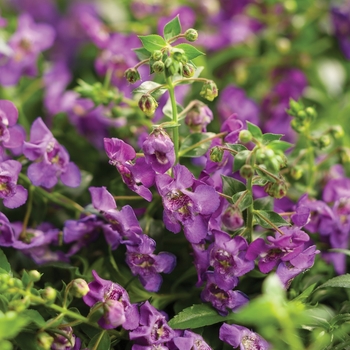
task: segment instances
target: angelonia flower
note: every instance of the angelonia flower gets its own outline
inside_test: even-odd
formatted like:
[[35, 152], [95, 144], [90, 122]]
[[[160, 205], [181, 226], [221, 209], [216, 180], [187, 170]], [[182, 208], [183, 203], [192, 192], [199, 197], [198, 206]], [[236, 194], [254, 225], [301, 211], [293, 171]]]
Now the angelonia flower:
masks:
[[334, 4], [331, 8], [331, 18], [335, 36], [338, 40], [340, 47], [346, 59], [350, 60], [350, 37], [349, 39], [350, 31], [350, 17], [349, 19], [350, 11], [350, 5], [349, 1], [344, 1], [343, 3], [339, 3], [339, 5]]
[[212, 350], [212, 349], [204, 340], [201, 336], [191, 331], [187, 330], [184, 330], [182, 335], [177, 335], [172, 339], [172, 343], [180, 350]]
[[220, 327], [219, 334], [219, 339], [227, 343], [235, 348], [240, 348], [240, 350], [266, 350], [270, 349], [270, 344], [258, 334], [250, 330], [245, 327], [237, 325], [231, 325], [225, 323]]
[[80, 347], [81, 343], [80, 339], [76, 337], [73, 333], [73, 329], [69, 326], [64, 326], [66, 327], [60, 327], [59, 330], [65, 334], [65, 336], [61, 334], [55, 333], [53, 342], [51, 345], [51, 349], [54, 350], [70, 350], [77, 349]]
[[29, 178], [35, 186], [42, 186], [46, 188], [51, 188], [55, 186], [59, 178], [65, 186], [76, 187], [80, 185], [81, 180], [81, 176], [79, 168], [74, 163], [69, 161], [69, 155], [67, 151], [53, 136], [51, 132], [44, 123], [42, 119], [39, 116], [32, 124], [30, 132], [30, 142], [24, 142], [23, 149], [24, 154], [29, 160], [36, 161], [28, 167], [28, 171], [27, 173]]
[[203, 103], [199, 101], [195, 101], [194, 105], [186, 115], [185, 120], [185, 124], [188, 125], [191, 132], [206, 132], [206, 128], [209, 123], [213, 120], [213, 114], [211, 110], [208, 106]]
[[129, 298], [128, 294], [124, 288], [118, 284], [101, 278], [96, 271], [92, 271], [92, 273], [94, 280], [88, 284], [89, 288], [89, 292], [83, 297], [84, 302], [90, 307], [94, 307], [97, 303], [101, 303], [103, 310], [103, 314], [97, 323], [104, 329], [112, 329], [121, 326], [125, 329], [130, 330], [135, 329], [139, 324], [139, 312], [136, 304], [131, 304]]

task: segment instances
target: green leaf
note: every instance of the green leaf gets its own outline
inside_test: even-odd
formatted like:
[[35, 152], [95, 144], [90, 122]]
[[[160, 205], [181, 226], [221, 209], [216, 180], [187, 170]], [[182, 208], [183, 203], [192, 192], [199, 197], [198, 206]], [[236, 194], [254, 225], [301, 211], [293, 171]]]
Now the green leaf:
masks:
[[46, 325], [46, 321], [45, 320], [37, 310], [31, 309], [27, 309], [20, 313], [24, 316], [26, 317], [33, 323], [34, 323], [40, 328], [44, 327]]
[[8, 302], [9, 302], [7, 298], [4, 295], [0, 294], [0, 312], [6, 312], [8, 308]]
[[169, 326], [175, 329], [193, 329], [218, 323], [226, 320], [226, 317], [220, 316], [214, 308], [208, 304], [196, 304], [185, 309], [168, 322]]
[[269, 182], [269, 179], [264, 175], [265, 176], [261, 176], [263, 173], [261, 171], [257, 170], [257, 174], [258, 172], [259, 176], [254, 176], [252, 180], [252, 183], [253, 185], [264, 186]]
[[160, 50], [166, 46], [167, 44], [165, 40], [160, 36], [159, 35], [151, 34], [153, 35], [142, 36], [138, 36], [142, 43], [144, 48], [151, 53], [156, 50]]
[[274, 227], [267, 222], [269, 221], [273, 224], [278, 227], [283, 226], [289, 226], [290, 224], [280, 216], [280, 215], [273, 211], [268, 211], [261, 210], [254, 212], [254, 217], [256, 220], [257, 224], [265, 228], [272, 228]]
[[177, 15], [177, 16], [165, 25], [164, 28], [163, 32], [165, 40], [167, 40], [177, 35], [181, 34], [181, 24], [179, 20], [179, 15]]
[[235, 203], [242, 197], [238, 204], [238, 208], [242, 211], [249, 207], [253, 202], [253, 199], [251, 194], [246, 191], [241, 191], [232, 196], [232, 200], [234, 204]]
[[[146, 94], [150, 91], [157, 88], [161, 86], [161, 84], [151, 81], [145, 81], [137, 88], [133, 90], [133, 94]], [[150, 94], [153, 96], [156, 100], [157, 99], [164, 94], [167, 90], [164, 88], [160, 88]]]
[[215, 133], [194, 133], [189, 135], [184, 139], [182, 143], [179, 151], [179, 155], [182, 157], [199, 157], [205, 154], [210, 146], [212, 140], [204, 141], [205, 140], [211, 137], [215, 136]]
[[247, 128], [251, 133], [254, 138], [258, 140], [262, 140], [263, 135], [261, 129], [257, 126], [247, 121]]
[[298, 301], [305, 302], [315, 289], [316, 283], [315, 283], [311, 285], [300, 294], [292, 300], [294, 301]]
[[0, 340], [3, 339], [11, 339], [15, 337], [29, 322], [29, 319], [25, 317], [21, 314], [18, 314], [13, 311], [10, 311], [6, 313], [0, 313]]
[[186, 56], [187, 56], [188, 60], [191, 60], [195, 58], [206, 54], [202, 52], [193, 46], [187, 43], [182, 43], [184, 44], [181, 44], [174, 46], [174, 48], [181, 49], [184, 51]]
[[241, 151], [234, 156], [234, 160], [233, 171], [238, 171], [242, 166], [246, 164], [247, 157], [250, 155], [251, 151], [247, 150], [242, 150], [244, 151]]
[[15, 342], [18, 347], [19, 345], [19, 349], [24, 350], [38, 350], [38, 344], [35, 333], [26, 332], [22, 332], [16, 337]]
[[262, 139], [263, 144], [267, 145], [268, 144], [273, 141], [278, 140], [280, 140], [281, 137], [285, 135], [281, 134], [277, 134], [269, 133], [265, 133], [267, 134], [263, 134]]
[[237, 152], [240, 152], [244, 150], [248, 150], [247, 149], [244, 145], [240, 144], [226, 144], [227, 147]]
[[332, 252], [346, 254], [344, 255], [350, 256], [350, 250], [345, 249], [331, 248], [333, 249], [328, 249], [328, 252]]
[[151, 57], [151, 53], [143, 47], [141, 48], [137, 48], [132, 50], [136, 53], [136, 54], [139, 60], [142, 61], [146, 59], [149, 59]]
[[6, 256], [2, 250], [0, 248], [0, 268], [4, 270], [9, 273], [11, 272], [11, 267], [8, 261]]
[[223, 193], [227, 195], [232, 197], [234, 195], [239, 192], [245, 191], [246, 190], [246, 186], [242, 182], [231, 177], [228, 177], [224, 175], [221, 175], [222, 180], [223, 184]]
[[288, 149], [294, 146], [292, 144], [288, 142], [277, 140], [276, 140], [269, 143], [268, 147], [276, 152], [278, 151], [282, 151], [283, 153]]
[[254, 200], [253, 206], [255, 210], [263, 210], [272, 211], [273, 209], [274, 204], [274, 200], [272, 197], [268, 196], [260, 198]]
[[346, 288], [350, 288], [350, 274], [346, 274], [344, 275], [338, 276], [331, 279], [319, 286], [316, 290], [320, 289], [321, 288], [333, 287]]
[[106, 330], [103, 331], [95, 335], [90, 341], [88, 345], [88, 349], [95, 350], [109, 350], [110, 348], [111, 343], [110, 338]]

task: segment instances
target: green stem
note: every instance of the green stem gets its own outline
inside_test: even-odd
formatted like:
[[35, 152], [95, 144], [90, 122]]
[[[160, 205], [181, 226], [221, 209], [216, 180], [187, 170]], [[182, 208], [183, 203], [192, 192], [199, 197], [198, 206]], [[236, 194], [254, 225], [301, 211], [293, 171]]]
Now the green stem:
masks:
[[97, 350], [99, 347], [101, 341], [103, 337], [106, 332], [106, 330], [105, 330], [101, 332], [97, 341], [91, 350]]
[[179, 152], [179, 157], [183, 156], [185, 154], [193, 149], [194, 149], [201, 145], [202, 144], [212, 140], [216, 138], [220, 138], [226, 136], [227, 134], [227, 132], [223, 132], [221, 133], [220, 133], [202, 140], [192, 145], [181, 152]]
[[[166, 80], [170, 98], [171, 102], [172, 111], [173, 121], [175, 125], [178, 124], [178, 118], [176, 100], [175, 96], [174, 87], [171, 77], [167, 77]], [[179, 155], [179, 128], [177, 125], [173, 130], [173, 139], [175, 154], [176, 159], [175, 161], [176, 165], [178, 163]]]
[[[244, 232], [244, 233], [247, 232], [247, 239], [248, 243], [252, 242], [253, 228], [253, 212], [254, 208], [253, 207], [253, 203], [247, 207], [247, 215], [246, 228]], [[247, 179], [247, 194], [253, 195], [252, 192], [252, 178], [248, 178], [250, 179]]]
[[109, 88], [113, 72], [113, 68], [109, 67], [107, 71], [105, 77], [104, 81], [104, 85], [103, 85], [106, 90]]
[[151, 60], [149, 58], [147, 59], [145, 59], [141, 61], [132, 68], [135, 68], [136, 69], [142, 65], [147, 63]]
[[25, 238], [25, 236], [29, 220], [32, 209], [33, 195], [34, 186], [31, 185], [29, 188], [28, 193], [28, 198], [26, 212], [23, 221], [22, 231], [19, 238], [21, 239]]
[[277, 181], [280, 181], [280, 178], [279, 178], [264, 168], [259, 166], [256, 166], [256, 169], [261, 171], [272, 178]]

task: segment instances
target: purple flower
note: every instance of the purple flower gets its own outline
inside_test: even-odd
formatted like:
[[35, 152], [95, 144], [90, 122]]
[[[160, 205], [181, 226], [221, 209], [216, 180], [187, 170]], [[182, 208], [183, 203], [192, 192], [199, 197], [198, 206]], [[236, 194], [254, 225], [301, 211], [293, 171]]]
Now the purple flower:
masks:
[[12, 51], [8, 57], [3, 54], [0, 54], [0, 59], [3, 63], [0, 67], [0, 84], [7, 86], [16, 84], [22, 75], [35, 76], [37, 75], [37, 71], [36, 62], [38, 57], [41, 52], [49, 48], [53, 43], [55, 35], [54, 29], [50, 26], [46, 24], [36, 24], [29, 14], [23, 14], [19, 16], [17, 30], [10, 39], [8, 43]]
[[225, 232], [214, 230], [213, 235], [215, 241], [209, 248], [210, 264], [214, 269], [214, 275], [215, 281], [218, 287], [227, 290], [234, 288], [238, 283], [238, 277], [243, 275], [252, 270], [255, 266], [254, 261], [250, 261], [244, 258], [248, 247], [248, 243], [243, 237], [239, 236], [232, 238]]
[[204, 340], [200, 335], [188, 330], [185, 330], [181, 336], [176, 336], [173, 338], [173, 342], [177, 347], [177, 349], [182, 350], [212, 350], [212, 349]]
[[169, 273], [174, 269], [176, 262], [176, 258], [173, 254], [165, 252], [161, 252], [157, 254], [153, 254], [156, 247], [156, 244], [154, 240], [145, 235], [141, 235], [141, 241], [136, 245], [126, 244], [127, 251], [126, 254], [126, 262], [130, 268], [133, 274], [139, 276], [140, 281], [146, 290], [152, 292], [157, 292], [161, 286], [162, 280], [160, 273]]
[[79, 168], [74, 163], [69, 161], [69, 155], [66, 149], [61, 145], [57, 141], [53, 136], [40, 117], [33, 122], [30, 133], [30, 142], [24, 142], [23, 151], [24, 154], [28, 159], [36, 162], [31, 164], [28, 168], [28, 176], [35, 186], [42, 186], [46, 188], [51, 188], [56, 185], [59, 177], [65, 186], [76, 187], [80, 185], [81, 180], [81, 176]]
[[237, 119], [237, 114], [232, 114], [234, 115], [229, 116], [223, 123], [220, 129], [220, 132], [225, 132], [229, 133], [225, 136], [224, 141], [231, 144], [236, 143], [238, 142], [239, 136], [240, 131], [243, 129], [243, 125], [242, 121]]
[[3, 147], [11, 149], [17, 148], [22, 146], [24, 139], [23, 131], [21, 126], [16, 125], [18, 118], [18, 111], [15, 105], [11, 101], [5, 100], [0, 100], [0, 142]]
[[140, 318], [139, 325], [136, 329], [132, 330], [129, 334], [130, 339], [135, 341], [136, 344], [143, 345], [161, 345], [172, 340], [175, 334], [174, 330], [169, 326], [164, 315], [156, 309], [147, 301], [140, 306]]
[[7, 160], [0, 163], [0, 197], [3, 201], [4, 206], [11, 208], [16, 208], [22, 205], [26, 202], [28, 195], [27, 190], [22, 186], [17, 184], [18, 177], [21, 170], [22, 166], [18, 161], [12, 160]]
[[[220, 315], [225, 316], [228, 314], [228, 309], [234, 311], [247, 303], [248, 299], [246, 295], [239, 291], [226, 290], [221, 288], [216, 284], [216, 280], [213, 272], [209, 271], [207, 273], [207, 283], [205, 287], [201, 293], [201, 298], [203, 301], [210, 302], [218, 311]], [[238, 278], [236, 281], [238, 282]]]
[[333, 27], [334, 27], [335, 35], [337, 38], [341, 49], [346, 59], [350, 60], [350, 17], [349, 19], [350, 13], [350, 7], [348, 1], [344, 1], [342, 5], [335, 8], [335, 6], [331, 8], [331, 16]]
[[155, 128], [145, 141], [143, 143], [142, 148], [144, 152], [146, 162], [151, 165], [154, 171], [160, 173], [164, 173], [168, 170], [174, 165], [175, 161], [175, 156], [174, 145], [168, 134], [161, 128]]
[[[116, 167], [122, 177], [123, 182], [132, 190], [148, 201], [152, 201], [152, 193], [147, 187], [153, 186], [154, 181], [154, 172], [151, 168], [147, 166], [144, 158], [138, 158], [133, 165], [130, 161], [135, 158], [136, 154], [133, 148], [120, 139], [114, 138], [104, 138], [104, 144], [106, 153], [110, 160], [109, 163]], [[141, 186], [137, 184], [141, 182]]]
[[75, 349], [76, 342], [77, 340], [80, 344], [80, 340], [73, 334], [73, 330], [71, 326], [66, 326], [64, 327], [60, 327], [59, 330], [64, 333], [64, 335], [56, 333], [54, 335], [54, 340], [51, 346], [51, 350], [70, 350]]
[[185, 123], [187, 125], [188, 125], [191, 132], [206, 132], [206, 128], [209, 123], [213, 120], [213, 114], [211, 110], [208, 106], [203, 103], [199, 101], [192, 101], [195, 102], [195, 103], [191, 110], [186, 114]]
[[[164, 209], [163, 216], [166, 228], [172, 232], [177, 233], [181, 231], [181, 223], [183, 226], [185, 235], [189, 242], [194, 243], [198, 243], [207, 236], [208, 228], [208, 223], [210, 216], [220, 205], [219, 196], [213, 188], [205, 184], [199, 184], [195, 186], [195, 179], [191, 172], [183, 165], [178, 164], [173, 168], [174, 178], [166, 174], [158, 174], [156, 177], [156, 184], [159, 192], [162, 197]], [[195, 191], [186, 190], [192, 186]]]
[[258, 257], [260, 257], [258, 264], [260, 271], [264, 273], [269, 273], [280, 261], [289, 261], [301, 253], [304, 249], [304, 244], [310, 240], [308, 235], [297, 227], [281, 227], [280, 229], [283, 233], [276, 232], [275, 237], [269, 236], [267, 238], [269, 245], [261, 238], [254, 240], [247, 249], [246, 259], [250, 260], [254, 260]]
[[201, 285], [206, 279], [206, 272], [209, 266], [209, 257], [208, 250], [205, 249], [205, 244], [192, 244], [193, 252], [194, 259], [193, 260], [195, 267], [197, 271], [198, 280], [196, 284], [197, 287], [201, 286]]
[[230, 325], [225, 323], [220, 327], [219, 334], [219, 339], [229, 344], [235, 348], [240, 347], [241, 350], [266, 350], [270, 349], [269, 343], [256, 333], [251, 331], [243, 326], [235, 325]]
[[98, 303], [102, 303], [104, 314], [97, 323], [104, 329], [112, 329], [121, 325], [128, 330], [135, 329], [139, 323], [139, 314], [136, 304], [131, 304], [126, 290], [118, 284], [101, 278], [98, 275], [96, 271], [91, 271], [95, 280], [88, 284], [90, 290], [83, 298], [84, 301], [88, 306], [93, 307]]
[[220, 118], [224, 120], [228, 119], [232, 114], [236, 113], [239, 120], [244, 121], [249, 121], [255, 124], [259, 124], [259, 109], [256, 103], [252, 100], [247, 97], [244, 90], [239, 88], [232, 85], [229, 85], [221, 91], [219, 98], [218, 106], [218, 110]]
[[0, 226], [1, 230], [0, 239], [0, 246], [8, 247], [12, 246], [15, 240], [15, 233], [13, 228], [7, 217], [1, 212], [0, 213]]

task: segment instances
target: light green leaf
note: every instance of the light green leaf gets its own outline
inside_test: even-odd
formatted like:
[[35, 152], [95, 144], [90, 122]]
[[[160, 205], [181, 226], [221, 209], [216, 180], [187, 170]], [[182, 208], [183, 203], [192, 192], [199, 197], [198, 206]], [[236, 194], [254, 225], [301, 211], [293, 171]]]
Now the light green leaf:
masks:
[[232, 196], [232, 200], [234, 204], [235, 203], [239, 200], [240, 200], [238, 204], [238, 208], [242, 211], [249, 207], [253, 202], [253, 199], [251, 194], [246, 191], [241, 191]]
[[132, 50], [136, 53], [137, 56], [140, 61], [147, 59], [151, 57], [151, 53], [143, 47], [141, 48], [137, 48]]
[[[31, 309], [26, 309], [20, 314], [26, 317], [32, 322], [34, 323], [40, 328], [44, 327], [46, 325], [46, 321], [45, 320], [37, 310]], [[60, 322], [62, 322], [61, 320]]]
[[268, 223], [270, 222], [273, 224], [278, 227], [283, 226], [289, 226], [290, 224], [280, 216], [280, 215], [273, 211], [268, 211], [260, 210], [254, 212], [254, 217], [257, 223], [261, 226], [265, 228], [272, 228], [274, 227]]
[[254, 138], [258, 140], [262, 140], [263, 135], [261, 129], [257, 126], [247, 121], [247, 128], [251, 133]]
[[220, 316], [215, 309], [214, 309], [208, 304], [195, 304], [190, 307], [185, 309], [168, 322], [171, 327], [175, 329], [193, 329], [218, 323], [226, 320], [226, 317]]
[[0, 312], [0, 340], [3, 339], [11, 339], [15, 337], [29, 322], [29, 319], [25, 317], [21, 314], [17, 314], [17, 313], [13, 311], [8, 311], [10, 312], [4, 313]]
[[303, 292], [293, 299], [293, 301], [300, 301], [305, 302], [315, 289], [316, 283], [314, 283], [304, 290]]
[[[141, 95], [149, 93], [149, 91], [150, 91], [157, 88], [161, 86], [161, 84], [151, 81], [145, 81], [137, 88], [133, 90], [133, 93], [134, 95], [139, 94]], [[164, 88], [160, 88], [150, 94], [153, 96], [156, 100], [157, 99], [164, 94], [167, 90]]]
[[191, 45], [186, 43], [184, 43], [176, 46], [174, 46], [174, 48], [181, 49], [184, 51], [186, 56], [187, 56], [188, 60], [191, 60], [195, 58], [206, 54], [202, 52], [198, 50], [198, 49]]
[[267, 134], [263, 134], [262, 139], [263, 144], [267, 145], [268, 144], [273, 141], [278, 140], [280, 140], [281, 137], [285, 135], [281, 134], [277, 134], [269, 133], [265, 133]]
[[248, 150], [247, 149], [244, 145], [240, 144], [226, 144], [226, 148], [227, 147], [237, 152], [240, 152], [244, 150]]
[[246, 189], [246, 187], [242, 182], [231, 177], [228, 177], [224, 175], [221, 175], [222, 180], [223, 184], [223, 193], [227, 195], [232, 197], [234, 195], [239, 192], [245, 191]]
[[238, 171], [242, 166], [246, 164], [247, 157], [250, 155], [251, 151], [247, 150], [242, 150], [244, 151], [241, 151], [234, 156], [234, 160], [233, 171]]
[[350, 274], [346, 274], [344, 275], [338, 276], [331, 279], [319, 286], [316, 290], [320, 289], [321, 288], [333, 287], [346, 288], [350, 288]]
[[193, 133], [186, 137], [181, 144], [180, 150], [179, 151], [179, 155], [182, 157], [199, 157], [205, 154], [210, 146], [212, 141], [211, 139], [206, 141], [205, 140], [214, 136], [215, 136], [215, 133]]
[[276, 152], [276, 151], [280, 151], [284, 152], [288, 149], [294, 146], [292, 144], [288, 142], [277, 140], [276, 140], [269, 143], [268, 147]]
[[105, 330], [95, 335], [90, 341], [88, 345], [88, 349], [99, 350], [109, 350], [111, 344], [110, 337], [107, 332]]
[[254, 200], [253, 206], [255, 210], [263, 210], [272, 211], [274, 202], [273, 198], [269, 196], [264, 197]]
[[2, 250], [0, 248], [0, 268], [4, 270], [9, 273], [11, 272], [11, 267], [8, 261], [6, 256]]
[[165, 25], [164, 28], [163, 32], [165, 40], [167, 40], [177, 35], [181, 34], [181, 24], [179, 20], [179, 15], [177, 15], [177, 16]]
[[142, 43], [144, 48], [151, 53], [156, 50], [160, 50], [166, 46], [167, 44], [166, 42], [161, 36], [152, 34], [153, 35], [142, 36], [138, 36]]

